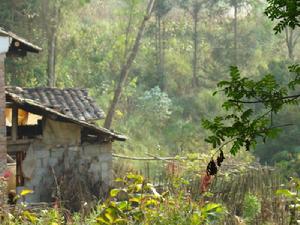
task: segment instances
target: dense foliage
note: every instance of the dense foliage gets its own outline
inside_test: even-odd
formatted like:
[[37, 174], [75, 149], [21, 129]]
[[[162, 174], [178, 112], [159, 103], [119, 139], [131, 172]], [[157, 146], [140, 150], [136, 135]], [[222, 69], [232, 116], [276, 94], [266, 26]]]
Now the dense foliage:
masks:
[[[229, 65], [235, 64], [234, 42], [237, 42], [237, 63], [241, 74], [260, 79], [271, 67], [277, 75], [278, 84], [285, 82], [280, 65], [289, 60], [284, 34], [273, 36], [272, 24], [263, 13], [266, 7], [265, 3], [254, 1], [239, 1], [237, 19], [232, 16], [233, 3], [229, 1], [215, 1], [213, 5], [194, 1], [180, 1], [176, 2], [158, 1], [152, 18], [149, 22], [139, 52], [131, 69], [115, 114], [113, 128], [128, 135], [131, 139], [117, 149], [126, 153], [137, 152], [141, 154], [148, 152], [160, 155], [184, 154], [186, 152], [205, 152], [208, 146], [203, 140], [207, 133], [201, 127], [201, 119], [212, 118], [219, 113], [219, 108], [223, 100], [222, 96], [212, 97], [211, 92], [218, 81], [227, 77]], [[146, 4], [144, 0], [86, 1], [60, 1], [55, 5], [48, 5], [47, 1], [6, 1], [1, 1], [0, 25], [18, 33], [43, 47], [44, 51], [38, 56], [32, 55], [25, 59], [7, 59], [7, 81], [8, 85], [33, 86], [45, 86], [48, 82], [47, 72], [48, 42], [51, 38], [48, 34], [46, 24], [50, 25], [45, 14], [45, 7], [51, 8], [60, 7], [59, 23], [54, 24], [57, 28], [56, 69], [56, 87], [87, 87], [103, 109], [107, 111], [111, 102], [120, 69], [133, 43]], [[195, 35], [192, 9], [199, 5], [201, 12], [197, 26], [198, 33], [197, 42], [197, 87], [193, 75]], [[238, 22], [237, 35], [232, 31], [235, 18]], [[297, 46], [294, 44], [294, 55], [297, 60]], [[295, 30], [292, 37], [298, 37], [299, 33]], [[277, 5], [269, 3], [269, 7]], [[298, 124], [297, 120], [290, 122]], [[281, 150], [286, 150], [283, 144]], [[49, 15], [53, 11], [46, 11]]]
[[[132, 64], [114, 115], [112, 128], [129, 136], [129, 140], [124, 143], [116, 143], [114, 151], [123, 154], [141, 156], [148, 154], [160, 156], [185, 156], [189, 153], [203, 154], [208, 161], [214, 156], [210, 163], [210, 170], [214, 175], [225, 158], [228, 159], [227, 150], [235, 155], [243, 148], [251, 151], [259, 158], [260, 162], [280, 166], [285, 176], [299, 176], [300, 161], [299, 134], [300, 128], [299, 105], [294, 105], [299, 98], [298, 88], [300, 75], [299, 60], [299, 2], [295, 0], [269, 0], [265, 1], [245, 0], [230, 1], [226, 0], [204, 1], [206, 0], [177, 1], [157, 0], [151, 17], [147, 24], [138, 53]], [[104, 110], [108, 112], [119, 78], [119, 74], [129, 54], [145, 12], [146, 0], [79, 0], [75, 1], [65, 0], [46, 1], [2, 0], [0, 4], [0, 25], [21, 35], [41, 46], [44, 50], [39, 56], [31, 55], [23, 59], [7, 58], [6, 63], [6, 81], [8, 85], [32, 86], [46, 86], [52, 84], [58, 87], [85, 87]], [[251, 222], [259, 212], [259, 199], [249, 193], [244, 199], [245, 216]], [[183, 201], [183, 208], [192, 208], [196, 219], [203, 220], [200, 215], [203, 208]], [[172, 218], [164, 203], [158, 204], [165, 214], [155, 214], [153, 220], [166, 216]], [[176, 212], [174, 220], [185, 219], [188, 212], [172, 208]], [[100, 214], [111, 206], [106, 202], [91, 220], [97, 220]], [[145, 164], [140, 163], [135, 170], [144, 170]], [[278, 134], [281, 129], [281, 135], [277, 140], [268, 140]], [[160, 168], [153, 167], [154, 171], [164, 172], [164, 167]], [[250, 161], [247, 154], [238, 159]], [[219, 89], [214, 97], [212, 95], [217, 85]], [[99, 121], [99, 125], [103, 125], [103, 121]], [[111, 204], [118, 204], [112, 200]]]

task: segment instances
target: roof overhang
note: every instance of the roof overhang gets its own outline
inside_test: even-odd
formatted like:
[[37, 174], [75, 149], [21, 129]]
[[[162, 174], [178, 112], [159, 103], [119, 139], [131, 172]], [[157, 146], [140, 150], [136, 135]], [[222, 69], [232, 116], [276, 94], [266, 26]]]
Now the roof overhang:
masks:
[[112, 140], [124, 141], [128, 139], [125, 135], [118, 134], [110, 130], [88, 123], [84, 121], [77, 120], [71, 117], [67, 116], [66, 115], [40, 104], [40, 103], [30, 99], [23, 98], [15, 94], [5, 91], [7, 100], [11, 101], [19, 107], [27, 111], [50, 118], [50, 119], [63, 121], [73, 123], [85, 128], [89, 129], [97, 134], [106, 136]]
[[3, 30], [4, 29], [0, 28], [0, 37], [5, 38], [9, 41], [9, 47], [7, 51], [7, 56], [17, 56], [19, 57], [26, 56], [27, 52], [38, 53], [43, 49], [31, 43], [15, 34], [11, 32]]

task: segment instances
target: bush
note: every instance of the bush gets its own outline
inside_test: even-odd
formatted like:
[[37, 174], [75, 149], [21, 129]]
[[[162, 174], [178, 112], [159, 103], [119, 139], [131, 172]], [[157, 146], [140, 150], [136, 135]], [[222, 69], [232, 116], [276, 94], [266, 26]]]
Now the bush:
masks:
[[258, 198], [254, 195], [250, 193], [249, 193], [247, 194], [246, 194], [244, 199], [243, 206], [243, 216], [247, 222], [251, 223], [252, 222], [253, 222], [256, 217], [261, 211], [261, 204]]
[[196, 202], [192, 200], [188, 193], [181, 192], [175, 193], [166, 192], [162, 194], [158, 193], [152, 184], [148, 183], [142, 176], [132, 174], [128, 174], [125, 178], [117, 180], [123, 184], [117, 189], [113, 189], [110, 193], [110, 198], [103, 204], [99, 206], [94, 214], [94, 218], [101, 224], [105, 225], [114, 224], [131, 224], [176, 225], [188, 225], [211, 224], [221, 219], [225, 209], [219, 204], [205, 202], [203, 203]]

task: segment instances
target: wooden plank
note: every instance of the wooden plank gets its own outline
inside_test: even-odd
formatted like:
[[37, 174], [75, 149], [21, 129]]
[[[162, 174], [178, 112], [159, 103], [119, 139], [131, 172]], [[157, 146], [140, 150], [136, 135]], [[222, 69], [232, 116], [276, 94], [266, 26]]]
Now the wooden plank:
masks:
[[25, 153], [23, 152], [17, 152], [16, 157], [16, 186], [24, 186], [24, 179], [22, 169], [22, 163], [25, 157]]
[[11, 133], [12, 137], [12, 140], [15, 141], [18, 139], [18, 107], [14, 105], [12, 108], [12, 135]]
[[6, 102], [6, 108], [12, 108], [14, 104], [13, 102]]

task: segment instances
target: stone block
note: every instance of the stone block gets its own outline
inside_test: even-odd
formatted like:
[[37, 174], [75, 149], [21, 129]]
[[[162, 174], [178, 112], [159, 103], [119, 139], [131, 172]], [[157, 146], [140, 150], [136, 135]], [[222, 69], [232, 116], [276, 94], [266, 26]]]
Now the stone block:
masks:
[[102, 182], [107, 185], [110, 186], [110, 185], [112, 181], [112, 177], [110, 172], [106, 172], [102, 171], [101, 174], [102, 178]]
[[94, 160], [92, 161], [94, 162], [92, 162], [88, 171], [93, 180], [93, 182], [96, 182], [100, 180], [101, 172], [101, 165], [98, 161]]
[[36, 169], [35, 172], [34, 177], [33, 175], [34, 178], [32, 180], [36, 178], [39, 179], [43, 178], [48, 172], [48, 169], [46, 168], [38, 168], [40, 169]]
[[103, 173], [107, 173], [108, 169], [109, 168], [107, 163], [106, 162], [102, 162], [101, 165], [101, 170]]
[[42, 158], [40, 159], [41, 161], [42, 168], [46, 168], [47, 170], [49, 163], [48, 165], [48, 160], [50, 159], [47, 158]]
[[58, 159], [56, 158], [50, 158], [48, 161], [50, 167], [55, 167], [58, 163]]
[[112, 154], [110, 153], [103, 153], [99, 155], [98, 158], [100, 162], [111, 162], [112, 160]]
[[36, 140], [33, 144], [31, 144], [30, 148], [31, 148], [35, 151], [43, 151], [48, 150], [46, 146], [40, 141]]
[[72, 146], [68, 148], [69, 151], [73, 151], [77, 152], [81, 150], [82, 149], [78, 146]]
[[81, 158], [81, 160], [89, 162], [92, 161], [92, 157], [88, 155], [83, 154], [80, 158]]
[[50, 156], [53, 158], [58, 158], [58, 159], [63, 157], [64, 152], [64, 148], [54, 148], [56, 149], [52, 149], [50, 152]]
[[84, 151], [83, 154], [87, 156], [93, 157], [97, 157], [100, 153], [100, 145], [87, 145], [84, 147]]
[[72, 160], [76, 160], [76, 158], [80, 155], [79, 152], [72, 151], [68, 151], [66, 155], [66, 159], [67, 157], [68, 159], [74, 161]]
[[40, 151], [35, 151], [35, 154], [36, 158], [47, 158], [51, 155], [50, 154], [48, 150], [44, 150]]
[[[42, 178], [41, 176], [43, 176], [41, 175], [38, 177], [34, 177], [34, 178], [29, 181], [31, 182], [26, 183], [27, 186], [36, 187], [40, 187], [41, 185], [40, 186]], [[44, 173], [43, 175], [44, 176]]]
[[36, 159], [36, 169], [40, 169], [44, 167], [43, 159], [42, 158], [40, 159]]
[[103, 153], [111, 153], [112, 151], [112, 144], [110, 143], [104, 143], [99, 145], [100, 147], [100, 152]]
[[69, 169], [70, 167], [70, 163], [68, 159], [65, 159], [64, 161], [64, 165], [65, 169]]
[[101, 172], [102, 180], [106, 185], [110, 185], [112, 180], [112, 164], [107, 162], [102, 162], [101, 165]]
[[99, 173], [101, 170], [101, 165], [100, 164], [92, 163], [90, 166], [89, 170], [88, 171], [88, 172], [93, 173]]

